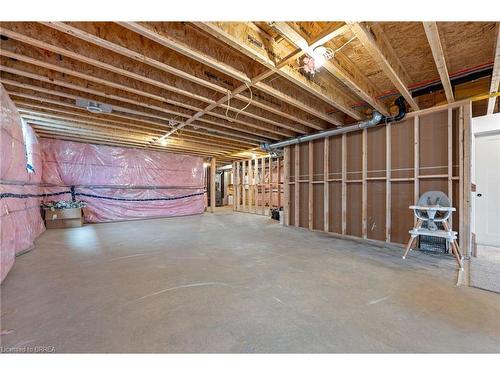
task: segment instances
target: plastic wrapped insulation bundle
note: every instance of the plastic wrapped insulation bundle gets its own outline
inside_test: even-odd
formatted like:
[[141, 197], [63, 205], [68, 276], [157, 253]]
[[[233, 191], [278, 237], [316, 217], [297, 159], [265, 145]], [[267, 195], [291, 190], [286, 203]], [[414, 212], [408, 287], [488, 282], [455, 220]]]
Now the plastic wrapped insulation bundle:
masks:
[[[203, 158], [141, 149], [89, 144], [51, 139], [41, 139], [43, 166], [43, 183], [69, 187], [74, 186], [75, 198], [87, 202], [84, 211], [85, 222], [91, 223], [200, 214], [204, 211]], [[59, 199], [71, 199], [70, 195], [64, 195]], [[53, 192], [55, 188], [47, 188], [45, 192]]]
[[40, 197], [30, 197], [30, 195], [40, 195], [41, 189], [38, 185], [41, 180], [42, 167], [40, 150], [36, 135], [31, 128], [23, 123], [15, 106], [4, 88], [0, 83], [0, 145], [0, 192], [1, 196], [0, 203], [0, 275], [2, 282], [14, 263], [15, 255], [27, 250], [33, 246], [33, 242], [45, 229], [40, 213]]

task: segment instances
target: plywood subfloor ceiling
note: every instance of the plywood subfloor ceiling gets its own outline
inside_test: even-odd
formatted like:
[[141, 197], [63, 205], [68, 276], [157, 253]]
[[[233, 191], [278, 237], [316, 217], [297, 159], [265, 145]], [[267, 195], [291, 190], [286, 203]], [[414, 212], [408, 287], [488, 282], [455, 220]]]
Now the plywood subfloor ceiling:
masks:
[[[248, 158], [251, 153], [259, 153], [258, 145], [345, 125], [367, 117], [374, 110], [388, 115], [395, 109], [390, 106], [399, 94], [405, 97], [411, 110], [424, 109], [430, 102], [412, 97], [412, 90], [441, 81], [445, 100], [451, 102], [472, 94], [464, 89], [458, 98], [450, 83], [450, 78], [487, 68], [492, 72], [479, 89], [491, 93], [497, 92], [500, 79], [499, 25], [495, 23], [462, 22], [444, 23], [393, 22], [371, 23], [319, 22], [219, 22], [197, 23], [162, 22], [17, 22], [0, 24], [1, 43], [0, 58], [1, 81], [26, 121], [31, 124], [40, 137], [65, 139], [94, 143], [146, 148], [218, 158], [220, 164]], [[313, 77], [302, 70], [303, 58], [311, 48], [320, 45], [331, 48], [336, 54]], [[74, 104], [78, 97], [112, 106], [112, 113], [93, 114]], [[494, 112], [495, 98], [486, 98], [487, 112]]]

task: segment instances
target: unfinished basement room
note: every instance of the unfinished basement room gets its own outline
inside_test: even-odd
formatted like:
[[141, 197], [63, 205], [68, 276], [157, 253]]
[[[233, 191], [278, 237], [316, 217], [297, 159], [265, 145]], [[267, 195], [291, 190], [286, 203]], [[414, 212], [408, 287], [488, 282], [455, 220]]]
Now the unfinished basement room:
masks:
[[[168, 12], [156, 15], [165, 21], [129, 17], [91, 21], [72, 20], [51, 19], [50, 11], [33, 21], [1, 20], [0, 25], [1, 166], [0, 197], [1, 237], [1, 353], [47, 353], [500, 353], [500, 21], [383, 20], [358, 19], [350, 3], [351, 18], [326, 11], [317, 15], [337, 21], [284, 20], [262, 11], [260, 21], [224, 21], [190, 18], [169, 21]], [[498, 19], [500, 11], [487, 14]]]

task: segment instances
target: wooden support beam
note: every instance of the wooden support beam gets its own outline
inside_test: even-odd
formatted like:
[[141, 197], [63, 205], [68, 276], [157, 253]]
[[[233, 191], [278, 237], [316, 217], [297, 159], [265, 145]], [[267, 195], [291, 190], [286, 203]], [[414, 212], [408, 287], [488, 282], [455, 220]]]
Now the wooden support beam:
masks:
[[[283, 46], [267, 39], [263, 40], [261, 35], [247, 23], [209, 22], [206, 23], [195, 23], [198, 27], [246, 55], [254, 59], [265, 66], [273, 72], [278, 74], [306, 90], [317, 97], [347, 114], [356, 119], [361, 119], [362, 117], [360, 113], [350, 107], [346, 99], [346, 95], [330, 83], [322, 82], [322, 87], [308, 80], [295, 70], [285, 65], [278, 69], [279, 60], [282, 60], [295, 51], [283, 47]], [[339, 118], [332, 116], [330, 122], [336, 125], [341, 125], [343, 121]], [[263, 77], [268, 77], [270, 73], [266, 73]], [[315, 108], [309, 105], [308, 108]], [[268, 52], [272, 50], [272, 55]]]
[[236, 209], [237, 211], [241, 211], [241, 183], [240, 164], [242, 164], [238, 161], [237, 163], [236, 161], [236, 176], [235, 193], [236, 205]]
[[464, 160], [465, 155], [464, 140], [464, 110], [463, 106], [459, 106], [459, 126], [458, 130], [459, 134], [459, 185], [459, 247], [464, 250], [465, 242], [464, 208], [465, 209], [464, 203], [465, 199], [464, 198], [465, 194], [463, 180], [464, 182], [464, 171], [465, 167]]
[[267, 184], [269, 188], [268, 195], [268, 215], [270, 215], [272, 206], [272, 195], [273, 191], [272, 186], [272, 157], [270, 156], [268, 157], [269, 167], [269, 172]]
[[294, 224], [296, 227], [300, 227], [300, 182], [299, 184], [300, 178], [300, 153], [299, 144], [295, 144], [294, 149], [295, 154], [294, 161], [295, 186], [294, 193]]
[[266, 169], [265, 161], [265, 157], [260, 158], [261, 170], [261, 185], [262, 199], [261, 214], [265, 216], [265, 209], [266, 191], [266, 179], [265, 175]]
[[[117, 53], [103, 53], [102, 49], [97, 48], [88, 43], [74, 43], [69, 35], [65, 40], [60, 33], [58, 39], [54, 38], [54, 32], [51, 33], [49, 28], [33, 23], [31, 23], [29, 28], [21, 27], [17, 24], [12, 23], [10, 24], [3, 24], [0, 28], [1, 33], [17, 41], [54, 53], [97, 67], [151, 84], [190, 98], [211, 103], [214, 100], [208, 99], [214, 92], [189, 82], [183, 81], [182, 88], [178, 88], [179, 84], [172, 76], [158, 70], [150, 69], [139, 69], [142, 67], [132, 60], [122, 57]], [[10, 41], [6, 41], [9, 43], [2, 42], [2, 48], [6, 47], [10, 45]], [[198, 92], [205, 92], [205, 96], [196, 94]], [[73, 46], [71, 50], [66, 47], [69, 45]]]
[[284, 185], [284, 205], [283, 209], [284, 219], [284, 224], [289, 227], [290, 223], [290, 167], [291, 169], [290, 160], [290, 154], [291, 146], [284, 148], [284, 166], [283, 164], [284, 172], [284, 177], [283, 181]]
[[[127, 123], [110, 119], [101, 115], [97, 116], [91, 116], [76, 110], [65, 111], [51, 106], [43, 105], [35, 105], [32, 103], [19, 100], [13, 97], [13, 101], [18, 109], [20, 113], [42, 116], [47, 116], [54, 119], [58, 119], [67, 120], [73, 122], [79, 122], [92, 125], [96, 125], [119, 130], [126, 130], [130, 132], [144, 134], [154, 137], [158, 136], [163, 133], [161, 128], [158, 128], [135, 123]], [[176, 136], [175, 138], [186, 139], [196, 143], [221, 146], [221, 148], [236, 151], [240, 150], [244, 147], [249, 147], [248, 145], [231, 142], [224, 139], [219, 139], [208, 134], [204, 134], [204, 138], [199, 138], [200, 132], [194, 132], [190, 130], [185, 130], [181, 137]]]
[[[145, 76], [144, 71], [138, 71], [135, 65], [132, 66], [119, 55], [113, 56], [113, 59], [108, 59], [110, 63], [101, 61], [103, 54], [96, 50], [92, 50], [91, 45], [79, 54], [68, 50], [61, 46], [55, 45], [56, 41], [42, 41], [20, 33], [13, 26], [12, 30], [2, 28], [2, 33], [6, 33], [10, 37], [57, 54], [66, 56], [81, 62], [87, 64], [118, 74], [120, 78], [126, 77], [135, 79], [160, 88], [172, 91], [177, 94], [188, 96], [193, 99], [213, 103], [212, 106], [206, 107], [212, 109], [216, 107], [215, 102], [208, 98], [213, 96], [213, 93], [206, 92], [202, 95], [194, 95], [193, 92], [197, 92], [204, 91], [199, 87], [191, 87], [183, 85], [181, 89], [178, 88], [179, 84], [174, 81], [165, 83], [169, 75], [155, 75], [153, 70], [147, 70], [149, 76]], [[241, 115], [240, 119], [249, 116], [264, 122], [274, 121], [273, 124], [293, 128], [293, 126], [278, 122], [269, 119], [269, 114], [260, 116], [247, 111], [245, 115]], [[57, 23], [58, 27], [67, 28], [71, 29], [70, 35], [81, 37], [86, 36], [87, 42], [94, 41], [94, 37], [89, 36], [86, 32], [73, 30], [76, 28], [69, 26], [62, 26]], [[198, 119], [202, 116], [203, 109], [199, 108], [199, 113], [185, 121], [189, 124]], [[76, 75], [78, 71], [88, 71], [88, 69], [67, 69], [66, 74], [72, 73]], [[113, 52], [118, 53], [124, 53], [123, 48], [113, 47]], [[115, 66], [121, 59], [124, 61], [119, 63], [123, 67], [127, 66], [128, 70]], [[176, 105], [182, 105], [183, 100], [175, 100]], [[136, 53], [125, 57], [136, 58], [138, 53]], [[43, 29], [38, 28], [36, 31], [43, 34]], [[109, 47], [109, 42], [103, 43], [102, 47], [106, 46]], [[191, 81], [201, 84], [197, 78]], [[236, 112], [238, 108], [232, 108], [231, 111]], [[274, 128], [266, 126], [267, 130], [271, 130]], [[253, 125], [247, 121], [246, 126]], [[216, 88], [209, 85], [211, 90]], [[66, 60], [61, 60], [62, 63], [66, 63]], [[297, 128], [299, 132], [304, 130]], [[216, 116], [213, 112], [209, 114]], [[237, 122], [241, 123], [243, 121], [239, 120]], [[222, 90], [223, 93], [228, 90]], [[185, 126], [184, 122], [180, 123]], [[174, 74], [169, 70], [168, 72]]]
[[[38, 137], [43, 138], [63, 140], [84, 143], [97, 144], [101, 144], [120, 147], [141, 148], [143, 144], [141, 143], [138, 144], [133, 142], [119, 140], [115, 139], [111, 140], [92, 135], [78, 136], [63, 133], [47, 132], [43, 130], [39, 129], [34, 129]], [[179, 153], [181, 151], [173, 150], [164, 150], [167, 152]], [[184, 152], [184, 154], [189, 154], [189, 152]], [[192, 154], [198, 156], [197, 154]]]
[[[115, 98], [111, 99], [103, 93], [103, 97], [87, 94], [82, 94], [72, 89], [61, 89], [50, 84], [46, 84], [26, 79], [21, 80], [28, 83], [23, 83], [9, 79], [1, 78], [1, 82], [8, 85], [45, 93], [52, 95], [61, 96], [70, 99], [85, 98], [89, 100], [95, 100], [110, 105], [114, 112], [110, 115], [116, 115], [117, 112], [133, 115], [145, 116], [164, 121], [175, 118], [167, 112], [163, 108], [149, 105], [121, 98]], [[252, 133], [263, 134], [259, 131], [253, 131], [238, 124], [231, 124], [230, 126], [228, 121], [220, 120], [214, 126], [212, 121], [208, 122], [209, 125], [202, 124], [201, 121], [208, 123], [205, 119], [200, 119], [200, 122], [194, 122], [191, 126], [208, 130], [218, 129], [212, 132], [216, 135], [219, 134], [230, 134], [236, 137], [243, 137], [249, 139], [267, 139], [256, 137]], [[223, 130], [217, 127], [220, 125], [223, 129], [240, 130], [245, 134], [240, 134]], [[88, 91], [87, 89], [81, 88], [82, 91]], [[128, 103], [124, 105], [121, 101]], [[164, 111], [167, 115], [163, 115]]]
[[[89, 120], [88, 118], [72, 113], [68, 116], [62, 115], [58, 113], [53, 113], [50, 109], [35, 110], [21, 103], [14, 101], [20, 113], [27, 118], [44, 118], [59, 121], [68, 121], [69, 123], [84, 124], [88, 126], [97, 126], [104, 130], [110, 129], [112, 131], [122, 131], [131, 134], [137, 134], [146, 135], [153, 138], [161, 134], [161, 130], [147, 131], [136, 129], [130, 126], [117, 125], [112, 123], [111, 124], [103, 120], [98, 119], [94, 120]], [[180, 136], [176, 136], [171, 139], [180, 141], [184, 140], [206, 146], [210, 149], [210, 146], [217, 146], [222, 151], [237, 151], [241, 150], [241, 147], [234, 146], [211, 139], [208, 137], [204, 140], [185, 133]]]
[[[212, 102], [213, 93], [206, 89], [212, 89], [225, 94], [227, 90], [212, 83], [203, 81], [200, 77], [193, 77], [190, 81], [185, 83], [179, 88], [179, 83], [174, 79], [170, 79], [170, 74], [177, 75], [188, 80], [179, 69], [169, 69], [162, 63], [154, 60], [163, 66], [159, 67], [155, 62], [155, 68], [167, 68], [169, 74], [160, 74], [150, 69], [137, 70], [137, 64], [131, 65], [129, 60], [120, 56], [127, 51], [127, 57], [145, 63], [140, 57], [140, 52], [131, 52], [113, 43], [101, 39], [101, 48], [112, 47], [110, 55], [104, 54], [89, 43], [95, 43], [97, 37], [91, 35], [87, 32], [80, 30], [75, 31], [73, 26], [66, 26], [57, 23], [57, 28], [64, 28], [68, 35], [81, 37], [86, 44], [83, 50], [80, 45], [78, 51], [70, 51], [64, 48], [64, 44], [52, 39], [41, 25], [33, 24], [26, 30], [9, 24], [1, 28], [2, 34], [48, 51], [90, 64], [103, 69], [145, 82], [193, 99], [208, 102]], [[264, 108], [265, 104], [256, 99], [252, 100], [239, 95], [237, 100], [252, 101], [253, 108], [258, 107]], [[290, 118], [292, 110], [280, 111], [273, 109], [274, 113], [278, 113], [282, 116]], [[310, 121], [306, 121], [306, 115], [301, 118], [293, 117], [297, 123], [309, 125]], [[263, 122], [270, 115], [264, 115], [259, 117]], [[241, 85], [238, 93], [246, 89], [246, 85]], [[79, 27], [93, 27], [86, 24], [79, 24]], [[187, 64], [182, 66], [186, 69], [193, 64]], [[191, 87], [194, 83], [202, 85], [197, 87]], [[204, 95], [195, 95], [194, 92], [200, 92]], [[114, 36], [116, 40], [123, 36]], [[66, 44], [74, 45], [69, 40]], [[108, 61], [101, 61], [105, 56]], [[265, 110], [271, 110], [268, 105]], [[179, 104], [184, 100], [177, 100]], [[106, 33], [109, 38], [111, 33]], [[248, 109], [247, 115], [251, 115]], [[146, 61], [152, 63], [150, 59]]]
[[282, 173], [281, 162], [282, 164], [281, 158], [277, 158], [276, 160], [277, 166], [277, 179], [276, 183], [277, 189], [277, 203], [278, 211], [281, 206], [282, 202], [281, 201], [281, 186], [282, 186], [281, 182], [282, 178], [281, 173]]
[[[215, 58], [208, 53], [209, 49], [201, 50], [204, 46], [200, 43], [206, 44], [209, 43], [211, 47], [215, 48], [217, 46], [212, 42], [207, 40], [199, 33], [188, 25], [183, 24], [183, 30], [178, 30], [178, 27], [170, 22], [116, 22], [120, 25], [155, 42], [219, 71], [240, 81], [250, 83], [251, 81], [250, 77], [242, 71], [235, 68], [230, 64]], [[182, 33], [182, 37], [178, 36]]]
[[[104, 144], [121, 145], [138, 148], [143, 146], [144, 142], [128, 139], [121, 138], [119, 137], [113, 138], [97, 133], [90, 133], [86, 132], [56, 129], [52, 127], [48, 127], [36, 122], [27, 122], [34, 129], [36, 134], [40, 136], [73, 141], [96, 144]], [[174, 147], [155, 147], [154, 149], [158, 151], [177, 153], [199, 156], [207, 156], [207, 153], [202, 152], [176, 148]]]
[[[326, 61], [322, 67], [329, 72], [343, 83], [357, 95], [382, 114], [389, 116], [390, 112], [386, 106], [376, 98], [378, 94], [376, 87], [359, 70], [351, 61], [340, 52], [337, 52], [332, 60]], [[278, 30], [281, 34], [295, 46], [300, 48], [310, 56], [314, 55], [313, 50], [302, 36], [289, 25], [285, 22], [275, 22], [271, 25]], [[346, 109], [338, 108], [345, 111]]]
[[216, 158], [212, 156], [211, 160], [210, 171], [210, 207], [211, 213], [215, 213], [216, 197]]
[[253, 175], [253, 185], [254, 205], [254, 213], [258, 214], [259, 201], [258, 203], [259, 191], [258, 181], [259, 175], [259, 165], [258, 160], [256, 157], [253, 162], [253, 166], [254, 168], [252, 173]]
[[[13, 98], [16, 97], [34, 100], [44, 104], [46, 109], [49, 104], [59, 106], [68, 107], [75, 111], [81, 111], [82, 109], [74, 104], [74, 100], [76, 96], [42, 88], [38, 86], [28, 85], [22, 84], [16, 81], [0, 78], [0, 82], [2, 82], [7, 89], [8, 94]], [[169, 119], [162, 116], [154, 115], [148, 112], [144, 112], [132, 110], [128, 107], [119, 107], [113, 106], [113, 112], [105, 115], [100, 115], [100, 117], [106, 116], [116, 118], [125, 119], [132, 124], [140, 123], [165, 128], [169, 127], [168, 123], [160, 122]], [[248, 144], [248, 147], [255, 146], [260, 143], [256, 141], [260, 139], [249, 135], [244, 135], [224, 130], [225, 128], [216, 127], [211, 121], [201, 120], [211, 125], [209, 127], [203, 123], [194, 123], [195, 128], [189, 126], [189, 131], [202, 134], [204, 137], [208, 135], [212, 137], [232, 140]], [[9, 86], [32, 90], [33, 94], [10, 90]], [[65, 99], [73, 99], [71, 102]], [[57, 96], [60, 98], [53, 99]], [[202, 129], [206, 131], [199, 130]]]
[[445, 92], [448, 103], [454, 102], [454, 95], [450, 80], [445, 58], [438, 29], [436, 22], [423, 22], [424, 29], [427, 37], [438, 72]]
[[[310, 47], [314, 49], [315, 48], [324, 44], [335, 38], [340, 36], [346, 33], [350, 30], [349, 26], [345, 25], [339, 27], [334, 24], [333, 26], [328, 28], [324, 29], [309, 42], [311, 42]], [[292, 60], [300, 58], [305, 52], [300, 48], [299, 48], [290, 53], [277, 64], [276, 67], [280, 68], [292, 61]]]
[[237, 211], [237, 210], [236, 191], [237, 187], [236, 166], [237, 162], [233, 162], [232, 164], [232, 168], [231, 172], [233, 189], [233, 211]]
[[[452, 206], [454, 207], [453, 186], [453, 109], [448, 107], [447, 116], [447, 177], [448, 179], [447, 194]], [[449, 221], [451, 229], [453, 227], [453, 215], [451, 215]]]
[[[126, 77], [115, 76], [113, 82], [100, 70], [82, 66], [68, 60], [56, 63], [57, 56], [51, 55], [52, 62], [45, 62], [26, 55], [12, 52], [2, 48], [0, 55], [29, 63], [22, 65], [23, 69], [17, 69], [9, 66], [14, 64], [2, 58], [1, 70], [14, 74], [74, 90], [78, 90], [101, 97], [96, 99], [102, 101], [117, 100], [152, 109], [176, 116], [176, 123], [185, 119], [190, 119], [192, 124], [193, 111], [201, 111], [201, 108], [169, 99], [170, 95], [163, 90], [153, 88], [150, 84], [146, 87]], [[220, 113], [209, 111], [207, 115], [213, 116], [216, 124], [224, 127], [241, 130], [252, 128], [258, 129], [255, 134], [266, 134], [277, 141], [283, 137], [291, 137], [297, 134], [292, 131], [278, 127], [274, 120], [267, 120], [257, 116], [257, 120], [251, 119], [243, 115], [236, 120], [228, 120], [224, 112]], [[25, 54], [33, 54], [35, 51], [24, 49]], [[93, 74], [80, 73], [79, 70], [89, 71]], [[88, 81], [96, 83], [90, 89]], [[16, 62], [14, 66], [20, 66], [20, 62]], [[205, 121], [197, 117], [197, 121]], [[140, 89], [133, 88], [133, 86], [140, 87]], [[45, 56], [46, 61], [50, 56]], [[45, 69], [51, 69], [50, 73]]]
[[362, 236], [365, 240], [367, 237], [367, 135], [367, 130], [366, 128], [362, 130]]
[[391, 221], [392, 207], [391, 182], [391, 177], [392, 173], [391, 158], [392, 147], [391, 140], [391, 124], [390, 122], [386, 124], [386, 177], [386, 194], [385, 198], [386, 200], [385, 204], [386, 214], [385, 232], [386, 242], [391, 242]]
[[[420, 162], [420, 154], [419, 137], [420, 139], [419, 132], [420, 127], [419, 122], [419, 116], [415, 116], [414, 119], [414, 204], [416, 204], [418, 200], [420, 195], [419, 188]], [[417, 219], [415, 217], [415, 225]]]
[[342, 213], [341, 211], [342, 229], [342, 234], [345, 235], [347, 227], [347, 182], [346, 184], [347, 178], [347, 140], [345, 132], [342, 136], [342, 153], [341, 157], [342, 173], [342, 182], [341, 203], [341, 207]]
[[[93, 127], [86, 125], [57, 121], [47, 118], [42, 118], [23, 114], [22, 117], [30, 124], [45, 128], [46, 131], [50, 130], [60, 132], [71, 133], [76, 136], [80, 134], [95, 134], [110, 140], [114, 139], [129, 140], [138, 143], [147, 144], [148, 137], [140, 137], [134, 136], [125, 132], [110, 132], [98, 127]], [[157, 146], [156, 149], [176, 149], [190, 151], [195, 151], [205, 155], [209, 155], [230, 156], [227, 152], [195, 145], [191, 143], [172, 139], [169, 143], [164, 146]]]
[[464, 134], [463, 139], [464, 154], [463, 190], [463, 195], [464, 201], [463, 205], [464, 211], [463, 210], [464, 233], [464, 246], [461, 246], [464, 256], [472, 256], [471, 235], [471, 220], [472, 212], [471, 201], [472, 187], [471, 174], [472, 168], [471, 155], [472, 141], [473, 137], [472, 132], [472, 102], [463, 105], [463, 113], [464, 121], [463, 130]]
[[[228, 92], [228, 88], [222, 85], [216, 84], [210, 81], [203, 76], [199, 75], [197, 70], [191, 67], [192, 63], [191, 59], [187, 60], [182, 56], [176, 56], [176, 60], [183, 61], [182, 69], [177, 69], [160, 61], [163, 56], [153, 48], [149, 49], [146, 47], [141, 48], [141, 54], [137, 50], [132, 50], [125, 47], [117, 42], [111, 42], [110, 39], [120, 39], [111, 34], [119, 32], [118, 30], [114, 31], [112, 27], [107, 28], [107, 40], [98, 36], [98, 32], [86, 23], [84, 24], [79, 23], [77, 27], [67, 23], [59, 22], [49, 22], [44, 24], [79, 38], [85, 41], [110, 50], [114, 52], [152, 66], [171, 74], [225, 94]], [[291, 114], [274, 109], [274, 112], [286, 117], [292, 117], [296, 125], [288, 125], [282, 120], [279, 126], [287, 127], [300, 133], [304, 134], [308, 133], [307, 126], [315, 127], [315, 125], [289, 115]], [[132, 28], [135, 32], [140, 31], [140, 34], [157, 42], [164, 41], [162, 36], [146, 27], [135, 24]], [[234, 95], [240, 100], [254, 104], [254, 108], [248, 108], [244, 113], [251, 116], [251, 112], [255, 112], [256, 107], [271, 108], [258, 100], [241, 95]], [[182, 50], [183, 54], [187, 52], [186, 48], [177, 48], [180, 44], [175, 44], [171, 38], [165, 42], [160, 44], [165, 44], [178, 50]], [[189, 57], [197, 56], [200, 62], [204, 63], [211, 62], [207, 65], [214, 65], [213, 59], [202, 59], [200, 53], [191, 53]], [[137, 44], [144, 41], [132, 37], [135, 35], [127, 35], [127, 44]], [[237, 93], [247, 89], [247, 78], [244, 85], [239, 86], [235, 91]], [[259, 113], [263, 120], [269, 117], [269, 114]], [[306, 126], [300, 126], [296, 123], [302, 123]], [[225, 77], [221, 77], [220, 80], [224, 81]], [[82, 30], [84, 26], [89, 30]], [[234, 68], [232, 72], [234, 75]]]
[[323, 159], [324, 163], [323, 180], [323, 187], [324, 209], [323, 207], [324, 215], [324, 231], [329, 232], [330, 225], [329, 222], [329, 211], [330, 191], [329, 186], [330, 188], [329, 177], [329, 147], [330, 143], [329, 140], [331, 139], [327, 136], [324, 140], [324, 150]]
[[[496, 40], [494, 54], [494, 63], [490, 87], [490, 95], [493, 95], [499, 91], [500, 87], [500, 22], [498, 22], [496, 28]], [[488, 100], [487, 115], [493, 114], [493, 112], [497, 98], [496, 96], [491, 96]]]
[[252, 159], [247, 160], [248, 166], [248, 200], [249, 201], [248, 208], [248, 212], [250, 213], [255, 212], [255, 206], [254, 201], [255, 197], [254, 190], [254, 178], [253, 174], [254, 168], [252, 164]]
[[[133, 22], [119, 22], [120, 25], [158, 43], [176, 51], [235, 79], [245, 83], [237, 87], [232, 93], [235, 98], [287, 118], [297, 123], [320, 130], [325, 128], [316, 124], [292, 109], [288, 107], [285, 111], [274, 108], [255, 98], [251, 99], [248, 97], [240, 94], [243, 90], [247, 90], [248, 86], [254, 86], [258, 83], [261, 84], [259, 88], [275, 98], [281, 100], [285, 99], [286, 94], [277, 90], [273, 90], [270, 86], [251, 78], [244, 72], [229, 64], [231, 61], [220, 61], [223, 55], [219, 54], [217, 58], [210, 54], [210, 48], [204, 45], [200, 45], [199, 40], [204, 40], [204, 44], [208, 44], [213, 46], [213, 51], [218, 51], [219, 47], [214, 41], [208, 40], [201, 35], [192, 27], [185, 25], [184, 28], [183, 38], [178, 38], [179, 30], [176, 29], [176, 25], [168, 22], [155, 23]], [[288, 99], [285, 103], [291, 103]], [[241, 59], [237, 60], [242, 64]], [[329, 120], [327, 116], [325, 120]]]
[[385, 37], [379, 24], [374, 24], [371, 31], [358, 22], [347, 22], [358, 39], [377, 63], [412, 108], [414, 110], [419, 110], [419, 106], [413, 98], [408, 88], [410, 82], [409, 77], [402, 65], [399, 59]]
[[314, 229], [314, 196], [313, 187], [314, 189], [313, 182], [314, 176], [313, 172], [314, 166], [314, 151], [313, 149], [314, 145], [312, 141], [308, 141], [308, 185], [309, 183], [308, 192], [308, 226], [310, 230]]
[[247, 207], [247, 181], [246, 163], [244, 160], [242, 163], [242, 211], [246, 213]]

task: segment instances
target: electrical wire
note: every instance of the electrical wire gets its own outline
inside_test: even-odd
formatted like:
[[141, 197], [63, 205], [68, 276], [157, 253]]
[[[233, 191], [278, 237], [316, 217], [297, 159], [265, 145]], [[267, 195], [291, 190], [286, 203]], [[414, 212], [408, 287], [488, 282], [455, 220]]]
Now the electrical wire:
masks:
[[239, 115], [240, 114], [250, 106], [253, 99], [253, 93], [251, 89], [251, 87], [246, 81], [245, 84], [247, 87], [250, 93], [250, 99], [246, 106], [239, 110], [235, 116], [234, 119], [229, 117], [228, 114], [229, 109], [231, 108], [230, 103], [231, 93], [228, 89], [228, 102], [226, 108], [226, 112], [225, 114], [227, 119], [232, 122], [237, 119], [237, 118]]
[[245, 84], [248, 88], [250, 92], [250, 101], [248, 102], [246, 106], [239, 110], [239, 111], [236, 115], [234, 119], [236, 120], [239, 114], [245, 110], [250, 106], [253, 99], [253, 94], [250, 86], [246, 81]]

